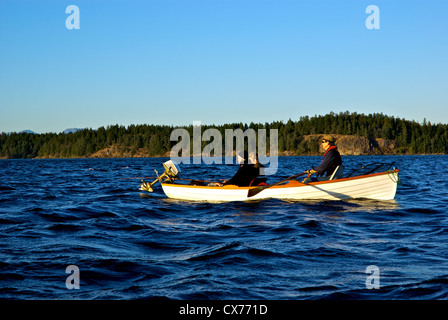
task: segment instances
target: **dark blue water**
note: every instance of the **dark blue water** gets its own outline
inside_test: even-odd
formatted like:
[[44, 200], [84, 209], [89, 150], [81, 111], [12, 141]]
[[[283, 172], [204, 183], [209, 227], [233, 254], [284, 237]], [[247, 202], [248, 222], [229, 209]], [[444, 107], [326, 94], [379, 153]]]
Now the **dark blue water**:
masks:
[[[140, 180], [127, 178], [155, 175], [154, 170], [163, 171], [162, 164], [167, 158], [137, 159], [6, 160], [0, 161], [0, 299], [137, 299], [158, 298], [183, 299], [448, 299], [448, 156], [344, 157], [346, 171], [366, 163], [395, 161], [395, 166], [401, 169], [401, 180], [395, 201], [323, 201], [289, 202], [269, 200], [259, 202], [214, 204], [185, 202], [167, 199], [159, 186], [153, 194], [138, 191]], [[202, 179], [229, 178], [237, 169], [233, 165], [182, 165], [183, 177]], [[280, 170], [271, 182], [301, 171], [319, 163], [322, 157], [280, 157]], [[80, 288], [69, 290], [66, 286], [68, 265], [76, 265], [80, 271]], [[379, 289], [368, 289], [366, 268], [371, 265], [377, 266], [379, 273]]]

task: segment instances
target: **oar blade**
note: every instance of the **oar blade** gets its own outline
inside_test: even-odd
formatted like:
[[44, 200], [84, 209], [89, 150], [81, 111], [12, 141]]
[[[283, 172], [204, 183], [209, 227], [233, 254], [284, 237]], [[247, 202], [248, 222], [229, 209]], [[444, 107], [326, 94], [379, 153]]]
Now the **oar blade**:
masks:
[[266, 188], [266, 186], [261, 186], [251, 189], [249, 189], [247, 197], [249, 198], [254, 196]]

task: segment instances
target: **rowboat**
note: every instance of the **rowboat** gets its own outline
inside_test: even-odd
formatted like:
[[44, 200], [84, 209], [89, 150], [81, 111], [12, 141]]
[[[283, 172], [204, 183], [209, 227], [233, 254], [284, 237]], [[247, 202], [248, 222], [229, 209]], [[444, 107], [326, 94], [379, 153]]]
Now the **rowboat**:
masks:
[[400, 170], [396, 169], [361, 175], [338, 178], [325, 181], [308, 182], [304, 183], [294, 179], [297, 175], [271, 185], [261, 186], [240, 187], [233, 185], [205, 185], [204, 183], [197, 185], [194, 180], [190, 180], [189, 184], [181, 183], [178, 178], [180, 168], [170, 160], [163, 164], [166, 172], [151, 183], [143, 183], [139, 189], [152, 192], [152, 187], [156, 182], [160, 182], [164, 193], [168, 198], [182, 200], [215, 202], [248, 201], [268, 199], [295, 200], [335, 200], [358, 199], [385, 200], [391, 200], [395, 198], [399, 179], [398, 174]]
[[169, 182], [161, 183], [162, 189], [168, 198], [183, 200], [198, 201], [248, 201], [266, 199], [272, 198], [286, 200], [333, 200], [356, 199], [391, 200], [395, 197], [397, 187], [398, 175], [399, 169], [391, 171], [347, 178], [343, 178], [334, 180], [303, 183], [296, 180], [291, 180], [282, 185], [278, 185], [266, 188], [252, 197], [248, 197], [249, 190], [258, 187], [240, 187], [229, 185], [221, 186], [198, 186]]

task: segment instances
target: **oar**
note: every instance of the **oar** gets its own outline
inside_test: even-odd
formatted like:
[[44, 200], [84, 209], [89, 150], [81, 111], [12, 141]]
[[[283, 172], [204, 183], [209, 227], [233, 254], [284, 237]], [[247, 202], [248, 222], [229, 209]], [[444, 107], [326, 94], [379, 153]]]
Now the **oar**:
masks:
[[267, 188], [269, 188], [274, 186], [279, 185], [290, 180], [292, 180], [303, 175], [308, 173], [309, 172], [304, 172], [299, 174], [288, 177], [290, 178], [285, 179], [273, 184], [266, 186], [259, 186], [255, 188], [249, 190], [248, 193], [247, 197], [249, 198], [254, 196], [262, 191]]

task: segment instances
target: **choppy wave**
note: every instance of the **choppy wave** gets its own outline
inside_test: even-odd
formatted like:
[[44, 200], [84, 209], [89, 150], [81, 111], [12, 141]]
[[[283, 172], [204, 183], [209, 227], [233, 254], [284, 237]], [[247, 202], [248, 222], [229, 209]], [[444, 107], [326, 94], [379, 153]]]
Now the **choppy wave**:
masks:
[[[393, 156], [381, 158], [381, 162], [393, 161], [401, 171], [397, 197], [392, 201], [315, 201], [293, 202], [274, 200], [245, 203], [195, 203], [167, 199], [159, 187], [152, 195], [138, 190], [140, 179], [133, 178], [151, 175], [154, 169], [161, 169], [162, 159], [1, 160], [0, 184], [0, 297], [8, 299], [141, 299], [158, 298], [181, 299], [448, 299], [448, 221], [446, 200], [448, 189], [446, 180], [427, 174], [427, 168], [437, 162], [438, 166], [447, 168], [448, 156]], [[281, 157], [278, 177], [270, 177], [271, 182], [321, 161], [319, 157]], [[193, 178], [228, 178], [237, 169], [231, 165], [222, 166], [217, 170], [199, 165], [184, 166], [183, 173]], [[66, 268], [71, 264], [80, 268], [80, 290], [69, 290], [66, 286]], [[378, 266], [380, 289], [366, 289], [366, 268], [371, 265]], [[379, 161], [379, 157], [344, 157], [346, 167]]]

